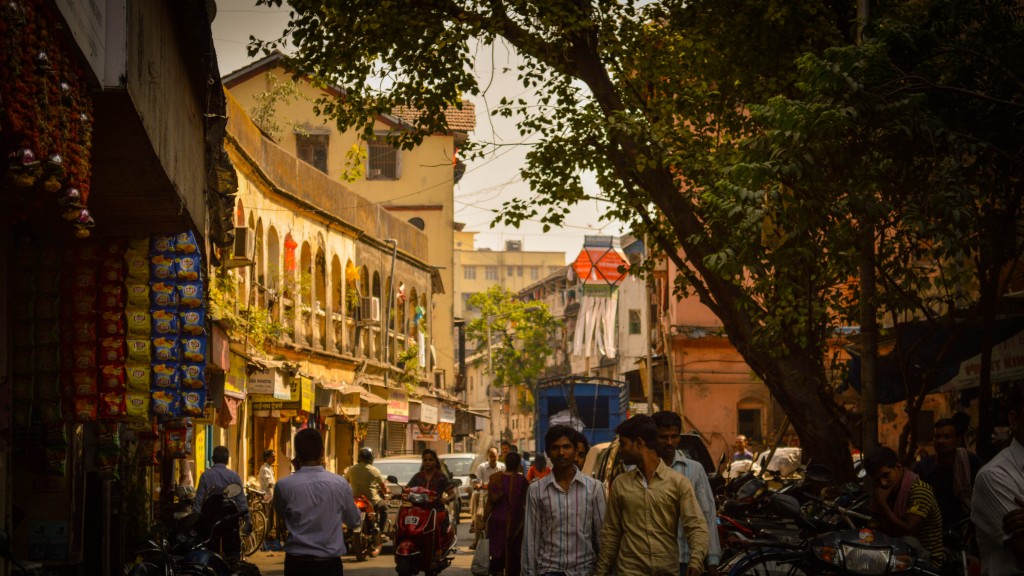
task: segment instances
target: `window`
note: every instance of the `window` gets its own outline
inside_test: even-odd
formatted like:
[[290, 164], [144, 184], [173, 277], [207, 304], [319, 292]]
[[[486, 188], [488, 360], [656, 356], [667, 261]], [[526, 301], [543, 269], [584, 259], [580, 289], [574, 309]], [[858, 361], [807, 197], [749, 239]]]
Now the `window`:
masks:
[[469, 280], [476, 280], [476, 266], [466, 266], [464, 269], [464, 279]]
[[522, 266], [518, 266], [516, 268], [518, 278], [523, 276], [523, 268]]
[[513, 277], [514, 275], [514, 267], [512, 266], [508, 266], [506, 275], [509, 277]]
[[639, 334], [641, 333], [641, 317], [640, 310], [636, 309], [632, 309], [628, 311], [629, 316], [628, 325], [628, 333], [632, 335]]
[[540, 267], [535, 266], [531, 266], [530, 269], [530, 279], [533, 280], [537, 280], [539, 277]]
[[498, 280], [498, 267], [494, 266], [487, 266], [485, 269], [485, 278], [488, 280]]
[[328, 154], [329, 134], [296, 134], [297, 155], [299, 159], [313, 166], [322, 172], [327, 174], [327, 162]]
[[752, 442], [761, 440], [761, 409], [741, 408], [737, 410], [738, 424], [738, 434], [743, 434]]
[[423, 231], [425, 227], [425, 223], [423, 219], [418, 217], [414, 217], [410, 219], [409, 218], [408, 223], [409, 223], [417, 228], [422, 231]]
[[372, 140], [367, 142], [367, 180], [397, 180], [400, 176], [400, 151], [390, 144], [384, 141]]

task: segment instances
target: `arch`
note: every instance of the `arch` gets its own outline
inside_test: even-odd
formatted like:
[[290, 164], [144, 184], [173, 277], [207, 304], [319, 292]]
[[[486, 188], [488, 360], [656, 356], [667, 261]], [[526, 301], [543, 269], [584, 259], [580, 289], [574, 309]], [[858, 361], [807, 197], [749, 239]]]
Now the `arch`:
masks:
[[252, 210], [251, 212], [250, 210], [248, 219], [248, 223], [247, 225], [249, 229], [255, 229], [255, 214]]
[[299, 304], [301, 330], [299, 340], [300, 344], [312, 345], [313, 329], [312, 320], [313, 316], [312, 309], [313, 305], [312, 296], [313, 281], [312, 274], [313, 257], [308, 240], [302, 242], [299, 258], [297, 300]]
[[241, 227], [245, 225], [245, 209], [242, 200], [238, 198], [236, 207], [235, 218], [235, 226]]
[[258, 218], [256, 223], [254, 235], [255, 239], [255, 267], [256, 281], [258, 285], [257, 290], [257, 305], [262, 306], [266, 306], [266, 291], [268, 285], [266, 279], [264, 253], [264, 248], [263, 227], [262, 218]]
[[[384, 304], [381, 298], [381, 278], [379, 273], [374, 270], [372, 278], [372, 285], [371, 287], [372, 295], [377, 297], [381, 308], [379, 312], [383, 317], [384, 311]], [[383, 355], [382, 351], [384, 327], [386, 326], [386, 322], [379, 322], [379, 328], [376, 335], [373, 339], [376, 349], [373, 354], [374, 359], [381, 360]]]
[[330, 289], [328, 301], [329, 305], [330, 318], [328, 318], [329, 332], [332, 336], [332, 343], [335, 351], [344, 352], [343, 343], [345, 338], [344, 309], [344, 270], [337, 255], [332, 256], [330, 270]]
[[313, 312], [313, 321], [315, 328], [314, 334], [316, 342], [321, 349], [326, 349], [327, 321], [326, 313], [327, 303], [327, 272], [325, 252], [322, 246], [317, 247], [313, 267], [313, 283], [311, 297]]
[[372, 295], [371, 289], [369, 272], [368, 267], [363, 265], [360, 270], [360, 275], [358, 285], [359, 294], [364, 297]]
[[423, 232], [425, 228], [425, 223], [423, 219], [419, 217], [413, 217], [408, 220], [408, 223], [414, 226]]
[[280, 279], [282, 262], [281, 259], [280, 241], [278, 233], [275, 227], [271, 225], [268, 230], [266, 235], [267, 257], [267, 286], [271, 289], [276, 290], [280, 288]]

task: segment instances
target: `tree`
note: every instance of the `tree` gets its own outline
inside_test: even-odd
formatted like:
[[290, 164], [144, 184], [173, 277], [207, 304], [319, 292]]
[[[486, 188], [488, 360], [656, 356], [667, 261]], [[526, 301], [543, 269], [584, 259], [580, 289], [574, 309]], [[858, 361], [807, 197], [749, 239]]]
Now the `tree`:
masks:
[[[398, 146], [413, 147], [428, 133], [446, 130], [445, 109], [460, 106], [463, 93], [478, 93], [469, 42], [508, 42], [522, 58], [517, 70], [524, 86], [538, 92], [539, 103], [506, 96], [495, 113], [516, 118], [521, 131], [536, 141], [521, 172], [536, 194], [507, 203], [500, 218], [511, 225], [532, 217], [556, 227], [575, 204], [589, 199], [580, 182], [581, 173], [593, 173], [610, 208], [606, 216], [628, 222], [637, 234], [645, 234], [680, 270], [675, 293], [698, 298], [720, 318], [731, 341], [793, 421], [807, 456], [834, 469], [841, 478], [851, 472], [845, 414], [835, 402], [825, 366], [829, 337], [855, 296], [848, 291], [852, 255], [833, 252], [832, 228], [845, 235], [851, 229], [832, 188], [785, 212], [785, 229], [772, 236], [771, 210], [785, 204], [777, 189], [730, 185], [728, 169], [738, 160], [739, 144], [762, 129], [748, 111], [776, 96], [794, 97], [798, 95], [796, 59], [807, 53], [820, 55], [829, 47], [852, 44], [855, 18], [852, 1], [765, 2], [757, 0], [623, 1], [615, 2], [503, 0], [341, 0], [331, 3], [295, 0], [287, 35], [298, 50], [290, 61], [295, 71], [344, 88], [344, 99], [319, 101], [319, 110], [335, 118], [343, 130], [354, 126], [371, 135], [374, 115], [405, 105], [421, 111], [413, 127], [389, 136]], [[279, 44], [254, 40], [250, 50], [273, 49]], [[279, 5], [279, 0], [258, 0], [260, 4]]]
[[514, 294], [499, 286], [493, 286], [486, 292], [475, 294], [468, 299], [468, 306], [481, 312], [481, 316], [467, 323], [466, 336], [477, 345], [475, 349], [486, 352], [479, 362], [488, 362], [486, 351], [490, 345], [490, 363], [493, 368], [490, 383], [491, 388], [509, 388], [512, 395], [518, 394], [521, 388], [532, 384], [544, 369], [547, 360], [552, 354], [551, 339], [559, 325], [559, 321], [553, 317], [543, 303], [519, 301]]

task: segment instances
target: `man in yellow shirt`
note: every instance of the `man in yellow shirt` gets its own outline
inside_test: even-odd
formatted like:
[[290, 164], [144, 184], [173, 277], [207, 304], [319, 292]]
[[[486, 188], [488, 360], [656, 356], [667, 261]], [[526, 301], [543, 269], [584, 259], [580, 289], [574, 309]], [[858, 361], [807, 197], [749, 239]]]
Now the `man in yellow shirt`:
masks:
[[344, 477], [350, 483], [355, 497], [364, 496], [373, 504], [377, 518], [377, 530], [384, 530], [388, 514], [388, 499], [390, 495], [386, 479], [379, 469], [372, 465], [374, 460], [372, 449], [365, 447], [359, 450], [357, 463], [345, 471]]
[[709, 544], [708, 528], [689, 480], [664, 464], [656, 452], [657, 428], [650, 416], [637, 415], [620, 424], [616, 431], [619, 436], [619, 453], [624, 463], [637, 466], [634, 470], [622, 473], [613, 481], [607, 503], [607, 511], [602, 532], [596, 576], [607, 576], [614, 569], [621, 575], [677, 576], [680, 570], [677, 534], [681, 524], [689, 545], [690, 553], [686, 576], [698, 576], [702, 571]]

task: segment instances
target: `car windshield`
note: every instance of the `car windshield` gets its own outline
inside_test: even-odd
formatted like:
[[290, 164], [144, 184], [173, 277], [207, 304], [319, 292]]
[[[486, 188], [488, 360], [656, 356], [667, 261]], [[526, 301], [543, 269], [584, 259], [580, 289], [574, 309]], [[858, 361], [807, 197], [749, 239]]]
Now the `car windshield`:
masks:
[[446, 458], [442, 457], [443, 462], [446, 464], [450, 471], [452, 476], [468, 476], [471, 472], [472, 466], [474, 459], [470, 457], [450, 458]]
[[415, 473], [419, 471], [421, 466], [421, 462], [396, 462], [378, 461], [374, 464], [382, 473], [385, 477], [394, 475], [397, 478], [400, 485], [405, 486], [411, 479]]

